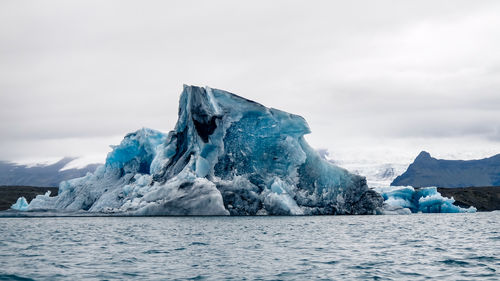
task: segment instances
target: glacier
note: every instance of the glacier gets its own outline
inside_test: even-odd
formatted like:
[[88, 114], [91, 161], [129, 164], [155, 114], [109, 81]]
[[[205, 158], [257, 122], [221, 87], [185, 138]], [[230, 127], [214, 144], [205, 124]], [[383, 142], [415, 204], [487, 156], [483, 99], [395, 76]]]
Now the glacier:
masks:
[[456, 201], [452, 198], [443, 197], [438, 191], [436, 187], [414, 188], [410, 186], [390, 186], [386, 187], [379, 187], [374, 189], [382, 195], [384, 199], [384, 213], [389, 214], [429, 213], [473, 213], [477, 211], [475, 207], [463, 208], [452, 204]]
[[378, 214], [382, 212], [384, 198], [367, 186], [365, 178], [325, 161], [304, 139], [304, 135], [311, 133], [308, 124], [302, 117], [272, 108], [268, 108], [258, 103], [222, 90], [185, 85], [180, 98], [177, 125], [168, 134], [145, 128], [129, 134], [108, 154], [105, 164], [83, 177], [60, 182], [58, 196], [39, 195], [26, 206], [19, 208], [28, 211], [49, 210], [128, 215], [314, 215], [339, 214]]

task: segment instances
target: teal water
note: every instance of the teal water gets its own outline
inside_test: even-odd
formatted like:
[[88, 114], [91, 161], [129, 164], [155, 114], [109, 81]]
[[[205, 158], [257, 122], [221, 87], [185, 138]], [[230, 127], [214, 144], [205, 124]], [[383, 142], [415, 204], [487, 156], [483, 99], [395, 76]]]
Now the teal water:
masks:
[[300, 217], [69, 217], [47, 218], [0, 218], [0, 280], [115, 280], [120, 279], [163, 280], [167, 279], [190, 280], [204, 279], [213, 280], [380, 280], [500, 280], [500, 212], [468, 214], [420, 214], [405, 216], [334, 216]]

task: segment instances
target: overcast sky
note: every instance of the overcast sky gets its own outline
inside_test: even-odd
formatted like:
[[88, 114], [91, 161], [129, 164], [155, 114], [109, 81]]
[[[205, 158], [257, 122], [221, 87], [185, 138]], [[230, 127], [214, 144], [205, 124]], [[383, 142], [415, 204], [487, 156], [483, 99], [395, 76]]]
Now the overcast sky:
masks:
[[387, 161], [409, 161], [424, 149], [439, 157], [469, 159], [500, 153], [500, 1], [180, 1], [5, 1], [0, 1], [0, 159], [19, 161], [50, 159], [65, 156], [82, 156], [103, 161], [111, 143], [116, 145], [126, 133], [147, 127], [167, 132], [175, 126], [179, 96], [183, 84], [206, 85], [236, 93], [266, 105], [304, 116], [313, 131], [306, 139], [316, 148], [329, 148], [333, 158]]

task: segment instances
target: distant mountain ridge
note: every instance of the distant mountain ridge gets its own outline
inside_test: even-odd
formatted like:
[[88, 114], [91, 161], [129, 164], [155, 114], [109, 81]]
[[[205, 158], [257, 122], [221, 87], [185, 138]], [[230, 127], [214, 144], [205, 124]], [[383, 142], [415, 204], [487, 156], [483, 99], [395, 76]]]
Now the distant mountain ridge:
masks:
[[394, 186], [402, 186], [425, 187], [432, 186], [453, 188], [451, 187], [467, 187], [490, 186], [500, 186], [500, 153], [488, 158], [476, 160], [446, 160], [433, 158], [428, 152], [422, 151], [403, 174], [395, 178], [391, 185]]
[[395, 162], [390, 163], [381, 161], [366, 161], [366, 159], [354, 161], [350, 159], [348, 160], [341, 160], [333, 159], [327, 149], [317, 149], [318, 152], [321, 158], [331, 163], [342, 167], [355, 174], [357, 174], [366, 178], [368, 186], [372, 188], [389, 186], [396, 176], [400, 175], [408, 168], [408, 164], [405, 163]]
[[22, 165], [5, 161], [0, 161], [0, 185], [25, 186], [33, 186], [56, 187], [62, 181], [84, 176], [89, 172], [93, 172], [99, 164], [90, 164], [82, 168], [65, 169], [61, 170], [69, 163], [77, 158], [66, 157], [53, 164], [47, 165]]

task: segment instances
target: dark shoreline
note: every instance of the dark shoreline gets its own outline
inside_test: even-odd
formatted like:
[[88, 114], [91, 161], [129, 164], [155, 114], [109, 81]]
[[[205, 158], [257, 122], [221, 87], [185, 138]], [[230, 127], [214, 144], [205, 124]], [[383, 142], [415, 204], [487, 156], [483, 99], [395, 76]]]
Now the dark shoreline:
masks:
[[453, 197], [455, 200], [455, 205], [468, 208], [468, 207], [472, 206], [476, 207], [478, 211], [489, 211], [500, 210], [500, 186], [491, 186], [487, 187], [477, 187], [455, 188], [438, 188], [438, 192], [443, 196], [448, 197]]
[[[478, 187], [456, 188], [438, 188], [438, 192], [447, 197], [453, 197], [455, 200], [455, 205], [467, 208], [471, 206], [476, 207], [478, 211], [489, 211], [500, 210], [500, 186], [496, 186], [492, 187]], [[29, 202], [38, 195], [44, 194], [50, 190], [51, 192], [51, 196], [57, 196], [58, 192], [58, 187], [45, 187], [23, 186], [0, 186], [0, 211], [7, 210], [16, 202], [18, 198], [23, 196]]]
[[15, 203], [19, 197], [25, 197], [28, 202], [29, 202], [33, 199], [38, 195], [44, 194], [48, 191], [51, 191], [51, 196], [56, 196], [58, 193], [58, 187], [45, 187], [23, 186], [0, 186], [0, 211], [10, 209], [11, 205]]

